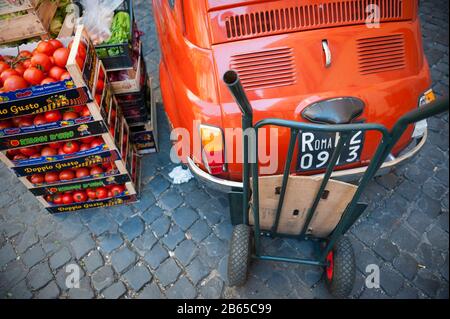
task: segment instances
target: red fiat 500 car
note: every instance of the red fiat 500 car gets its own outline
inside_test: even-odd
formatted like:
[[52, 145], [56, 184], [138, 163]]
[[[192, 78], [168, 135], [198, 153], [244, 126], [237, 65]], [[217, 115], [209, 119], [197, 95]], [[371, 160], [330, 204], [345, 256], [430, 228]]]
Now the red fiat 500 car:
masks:
[[[228, 69], [237, 70], [253, 109], [255, 122], [265, 118], [278, 118], [303, 121], [302, 111], [309, 106], [320, 104], [321, 110], [332, 109], [336, 103], [359, 104], [363, 110], [357, 121], [380, 123], [390, 128], [401, 115], [434, 100], [428, 64], [423, 52], [417, 0], [195, 0], [153, 0], [154, 15], [161, 47], [160, 80], [163, 102], [172, 126], [186, 128], [191, 137], [182, 141], [191, 152], [181, 155], [183, 161], [188, 164], [194, 174], [219, 189], [241, 188], [242, 166], [238, 161], [212, 160], [207, 154], [211, 147], [211, 136], [215, 136], [213, 149], [224, 159], [232, 152], [240, 150], [239, 136], [230, 141], [225, 136], [226, 128], [241, 128], [241, 113], [221, 78]], [[333, 136], [308, 135], [304, 147], [298, 147], [291, 169], [292, 173], [305, 174], [318, 174], [326, 165], [326, 160], [332, 151]], [[380, 139], [369, 133], [365, 136], [355, 136], [357, 143], [347, 150], [342, 163], [334, 173], [334, 177], [346, 180], [354, 179], [364, 171]], [[426, 139], [426, 123], [418, 123], [407, 131], [381, 169], [380, 174], [418, 153]], [[272, 143], [278, 153], [274, 174], [282, 173], [290, 132], [280, 129]], [[195, 145], [199, 145], [203, 152], [195, 152]], [[266, 145], [268, 151], [272, 145]]]

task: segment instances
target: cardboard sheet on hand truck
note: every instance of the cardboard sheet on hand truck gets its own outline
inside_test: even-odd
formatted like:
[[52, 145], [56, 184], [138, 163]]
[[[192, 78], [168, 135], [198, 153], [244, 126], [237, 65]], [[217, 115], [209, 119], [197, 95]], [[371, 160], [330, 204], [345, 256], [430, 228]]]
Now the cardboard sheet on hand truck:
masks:
[[[306, 219], [307, 213], [313, 202], [322, 181], [322, 177], [296, 176], [290, 176], [288, 180], [287, 187], [282, 210], [277, 231], [279, 233], [294, 235], [300, 234]], [[334, 180], [329, 180], [325, 193], [320, 201], [306, 233], [316, 237], [323, 238], [328, 236], [332, 232], [339, 221], [346, 207], [351, 200], [358, 186]], [[259, 177], [259, 184], [260, 226], [262, 230], [270, 230], [274, 222], [280, 196], [279, 193], [282, 183], [282, 175]], [[249, 218], [250, 224], [254, 224], [252, 209], [250, 207], [249, 214]]]

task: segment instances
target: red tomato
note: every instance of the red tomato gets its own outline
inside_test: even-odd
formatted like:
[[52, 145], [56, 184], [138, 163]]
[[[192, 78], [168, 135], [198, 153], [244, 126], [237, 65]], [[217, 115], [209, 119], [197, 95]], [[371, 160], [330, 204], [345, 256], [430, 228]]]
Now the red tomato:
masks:
[[81, 113], [81, 112], [83, 109], [84, 105], [79, 105], [81, 106], [75, 106], [73, 107], [73, 111], [77, 113]]
[[64, 205], [72, 204], [73, 202], [73, 196], [69, 193], [64, 193], [66, 194], [62, 195], [62, 201]]
[[50, 77], [48, 77], [43, 80], [42, 81], [40, 84], [43, 85], [57, 82], [58, 81]]
[[20, 154], [20, 150], [18, 149], [14, 149], [12, 150], [8, 150], [6, 153], [9, 159], [10, 158], [11, 158], [18, 154]]
[[109, 171], [113, 168], [112, 167], [111, 163], [107, 162], [105, 163], [103, 163], [102, 166], [103, 167], [105, 171]]
[[100, 68], [99, 73], [99, 78], [100, 80], [104, 80], [105, 76], [105, 74], [102, 68]]
[[53, 56], [55, 64], [60, 67], [65, 67], [67, 63], [68, 58], [70, 53], [70, 50], [66, 48], [59, 48], [54, 51]]
[[17, 57], [20, 59], [32, 59], [30, 58], [34, 55], [29, 51], [27, 50], [24, 50], [20, 51], [20, 52]]
[[14, 161], [18, 161], [28, 159], [28, 156], [26, 156], [22, 154], [18, 154], [14, 156], [13, 159]]
[[31, 183], [36, 184], [40, 184], [44, 182], [44, 175], [40, 174], [33, 174], [30, 179]]
[[85, 151], [91, 149], [90, 144], [81, 144], [80, 149], [80, 151]]
[[104, 187], [100, 187], [96, 189], [96, 197], [99, 199], [104, 199], [108, 197], [108, 190]]
[[53, 66], [50, 70], [48, 74], [51, 78], [59, 80], [64, 73], [66, 72], [65, 69], [62, 68], [58, 66]]
[[96, 92], [96, 93], [101, 94], [102, 94], [104, 87], [104, 81], [99, 79], [97, 83]]
[[56, 150], [60, 149], [63, 145], [63, 143], [61, 142], [52, 142], [54, 143], [49, 143], [48, 145], [49, 147], [54, 149]]
[[61, 194], [56, 194], [53, 198], [53, 202], [55, 205], [59, 205], [63, 204], [63, 198]]
[[79, 151], [80, 148], [78, 143], [74, 141], [70, 141], [70, 142], [65, 143], [62, 149], [64, 153], [69, 154], [75, 153]]
[[24, 60], [22, 63], [22, 64], [26, 70], [28, 68], [31, 66], [31, 59], [26, 59], [28, 60]]
[[86, 202], [88, 198], [87, 194], [83, 191], [75, 191], [73, 194], [73, 200], [78, 203], [85, 202]]
[[13, 123], [9, 120], [4, 120], [0, 121], [0, 130], [4, 130], [4, 129], [13, 127]]
[[4, 83], [3, 85], [3, 89], [7, 92], [14, 91], [26, 88], [28, 87], [28, 83], [23, 79], [23, 77], [17, 75], [13, 75], [9, 77], [8, 77]]
[[52, 46], [56, 49], [64, 47], [64, 46], [59, 40], [55, 39], [52, 39], [48, 41]]
[[96, 147], [104, 144], [103, 139], [101, 138], [95, 138], [91, 143], [91, 148], [95, 148]]
[[111, 189], [112, 194], [113, 196], [117, 196], [124, 192], [125, 189], [124, 186], [118, 185], [114, 185]]
[[46, 124], [47, 122], [44, 115], [42, 114], [38, 114], [40, 115], [36, 115], [36, 117], [35, 117], [33, 122], [35, 126]]
[[[77, 56], [79, 56], [84, 60], [86, 56], [87, 53], [86, 46], [85, 44], [80, 42], [78, 49]], [[71, 49], [73, 44], [73, 40], [72, 42], [70, 42], [68, 47], [70, 51]]]
[[95, 100], [99, 106], [101, 103], [102, 95], [98, 94], [95, 95]]
[[69, 111], [63, 113], [63, 120], [66, 121], [76, 119], [80, 116], [77, 113]]
[[77, 56], [76, 58], [76, 62], [79, 67], [82, 72], [84, 68], [84, 59], [80, 58], [82, 57]]
[[34, 146], [30, 146], [32, 147], [28, 147], [22, 148], [20, 149], [20, 153], [26, 156], [31, 156], [37, 153], [38, 152], [38, 148]]
[[58, 155], [66, 155], [66, 154], [61, 147], [58, 151]]
[[45, 175], [44, 180], [45, 178], [45, 182], [49, 183], [53, 183], [59, 181], [59, 174], [56, 172], [47, 172]]
[[86, 191], [86, 193], [89, 198], [89, 199], [94, 200], [97, 198], [96, 191], [94, 189], [88, 188]]
[[93, 140], [94, 142], [95, 137], [93, 136], [89, 136], [91, 137], [86, 137], [79, 140], [81, 144], [82, 143], [88, 144], [92, 143]]
[[86, 177], [90, 175], [90, 170], [87, 168], [79, 168], [77, 169], [76, 170], [76, 176], [77, 178], [81, 178]]
[[84, 106], [81, 111], [80, 113], [81, 117], [89, 117], [91, 114], [88, 107], [86, 106]]
[[10, 65], [14, 63], [15, 61], [15, 57], [6, 55], [4, 57], [3, 55], [4, 62], [9, 64]]
[[29, 157], [29, 159], [41, 158], [40, 157], [42, 156], [38, 153], [35, 154]]
[[41, 151], [41, 156], [43, 156], [48, 157], [57, 155], [57, 150], [53, 148], [49, 147], [44, 147]]
[[45, 113], [45, 118], [47, 122], [51, 123], [59, 121], [62, 119], [62, 115], [61, 115], [60, 111], [54, 110], [56, 111], [50, 111]]
[[31, 118], [29, 117], [22, 117], [19, 122], [18, 127], [23, 128], [21, 127], [26, 127], [33, 126], [34, 124]]
[[16, 70], [10, 68], [5, 70], [0, 74], [0, 78], [2, 82], [2, 83], [6, 83], [5, 82], [10, 76], [17, 75], [21, 76], [20, 75]]
[[47, 41], [41, 41], [36, 48], [37, 52], [45, 54], [49, 56], [51, 56], [55, 50], [55, 48], [52, 44]]
[[45, 78], [45, 74], [39, 69], [35, 67], [30, 67], [25, 71], [23, 76], [26, 81], [32, 85], [36, 85], [41, 84], [41, 83]]
[[0, 61], [0, 74], [4, 72], [2, 71], [4, 71], [11, 68], [9, 64], [3, 61]]
[[23, 75], [27, 68], [21, 63], [17, 63], [14, 67], [14, 69], [19, 75], [23, 76]]
[[47, 72], [52, 68], [53, 64], [49, 57], [45, 54], [41, 53], [35, 53], [31, 59], [31, 66], [35, 67], [45, 72]]
[[73, 170], [67, 169], [68, 170], [64, 170], [59, 173], [59, 179], [62, 181], [66, 181], [71, 180], [75, 178], [75, 174]]
[[102, 174], [104, 172], [102, 168], [98, 166], [93, 166], [90, 171], [90, 175], [95, 175]]
[[60, 78], [61, 81], [66, 80], [70, 80], [71, 78], [70, 73], [66, 71], [66, 72], [63, 73]]

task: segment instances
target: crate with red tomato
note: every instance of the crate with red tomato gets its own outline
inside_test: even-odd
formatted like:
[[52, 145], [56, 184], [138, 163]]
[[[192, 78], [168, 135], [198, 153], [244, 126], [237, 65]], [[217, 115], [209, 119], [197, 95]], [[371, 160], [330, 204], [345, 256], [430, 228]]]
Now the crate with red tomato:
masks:
[[[110, 175], [110, 172], [95, 176], [102, 176], [95, 178], [90, 178], [90, 176], [78, 178], [77, 175], [68, 176], [69, 178], [73, 176], [73, 178], [68, 181], [60, 181], [60, 174], [57, 173], [51, 178], [59, 181], [47, 184], [41, 184], [45, 186], [30, 188], [31, 193], [37, 196], [53, 195], [57, 193], [63, 193], [68, 191], [92, 189], [99, 187], [106, 187], [115, 184], [124, 184], [133, 181], [133, 185], [138, 185], [134, 182], [138, 181], [135, 177], [133, 180], [129, 174], [118, 174]], [[51, 172], [44, 174], [36, 174], [31, 177], [31, 179], [41, 181], [49, 174], [53, 174], [55, 172]], [[89, 174], [89, 169], [87, 169], [86, 174]], [[63, 174], [67, 174], [65, 171]], [[138, 192], [137, 188], [135, 192]], [[79, 171], [80, 169], [75, 170]]]
[[0, 49], [0, 120], [23, 115], [37, 114], [47, 111], [73, 106], [84, 105], [94, 100], [98, 91], [102, 92], [106, 74], [103, 69], [99, 67], [100, 63], [92, 44], [82, 26], [79, 26], [74, 37], [62, 39], [55, 39], [22, 45], [18, 47]]
[[4, 120], [0, 120], [0, 151], [14, 149], [26, 145], [36, 145], [45, 144], [51, 142], [62, 142], [73, 139], [82, 138], [86, 136], [100, 135], [108, 132], [107, 127], [103, 120], [98, 121], [94, 121], [87, 105], [81, 105], [60, 110], [56, 110], [34, 115], [27, 115]]
[[115, 197], [123, 196], [128, 195], [135, 195], [132, 193], [135, 193], [134, 188], [130, 182], [126, 184], [112, 184], [93, 188], [81, 189], [70, 190], [62, 192], [58, 192], [54, 194], [49, 194], [42, 197], [48, 205], [54, 206], [65, 205], [69, 205], [75, 203], [84, 203], [90, 201], [109, 199]]
[[67, 212], [85, 209], [103, 207], [114, 206], [120, 204], [129, 203], [137, 201], [137, 197], [136, 190], [131, 182], [123, 184], [112, 184], [90, 188], [82, 189], [75, 189], [62, 192], [58, 192], [37, 197], [38, 199], [49, 212], [54, 213]]
[[26, 177], [32, 187], [53, 187], [61, 184], [79, 182], [87, 180], [92, 180], [104, 178], [110, 178], [120, 173], [116, 165], [112, 159], [108, 158], [104, 162], [84, 167], [67, 168], [60, 171], [51, 171], [44, 173], [36, 173]]

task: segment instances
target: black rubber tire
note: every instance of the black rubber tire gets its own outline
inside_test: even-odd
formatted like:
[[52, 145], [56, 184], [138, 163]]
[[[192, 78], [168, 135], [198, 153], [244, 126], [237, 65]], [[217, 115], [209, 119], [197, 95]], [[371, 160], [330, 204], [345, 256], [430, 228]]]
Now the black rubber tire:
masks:
[[234, 226], [230, 242], [228, 261], [228, 286], [240, 286], [244, 285], [247, 280], [247, 277], [251, 258], [251, 254], [252, 240], [251, 236], [252, 234], [251, 229], [248, 225], [242, 224]]
[[356, 268], [354, 252], [350, 240], [343, 235], [335, 244], [333, 248], [333, 258], [334, 262], [333, 273], [331, 280], [328, 279], [325, 271], [325, 282], [330, 293], [337, 298], [347, 298], [350, 294], [352, 292], [355, 280]]

